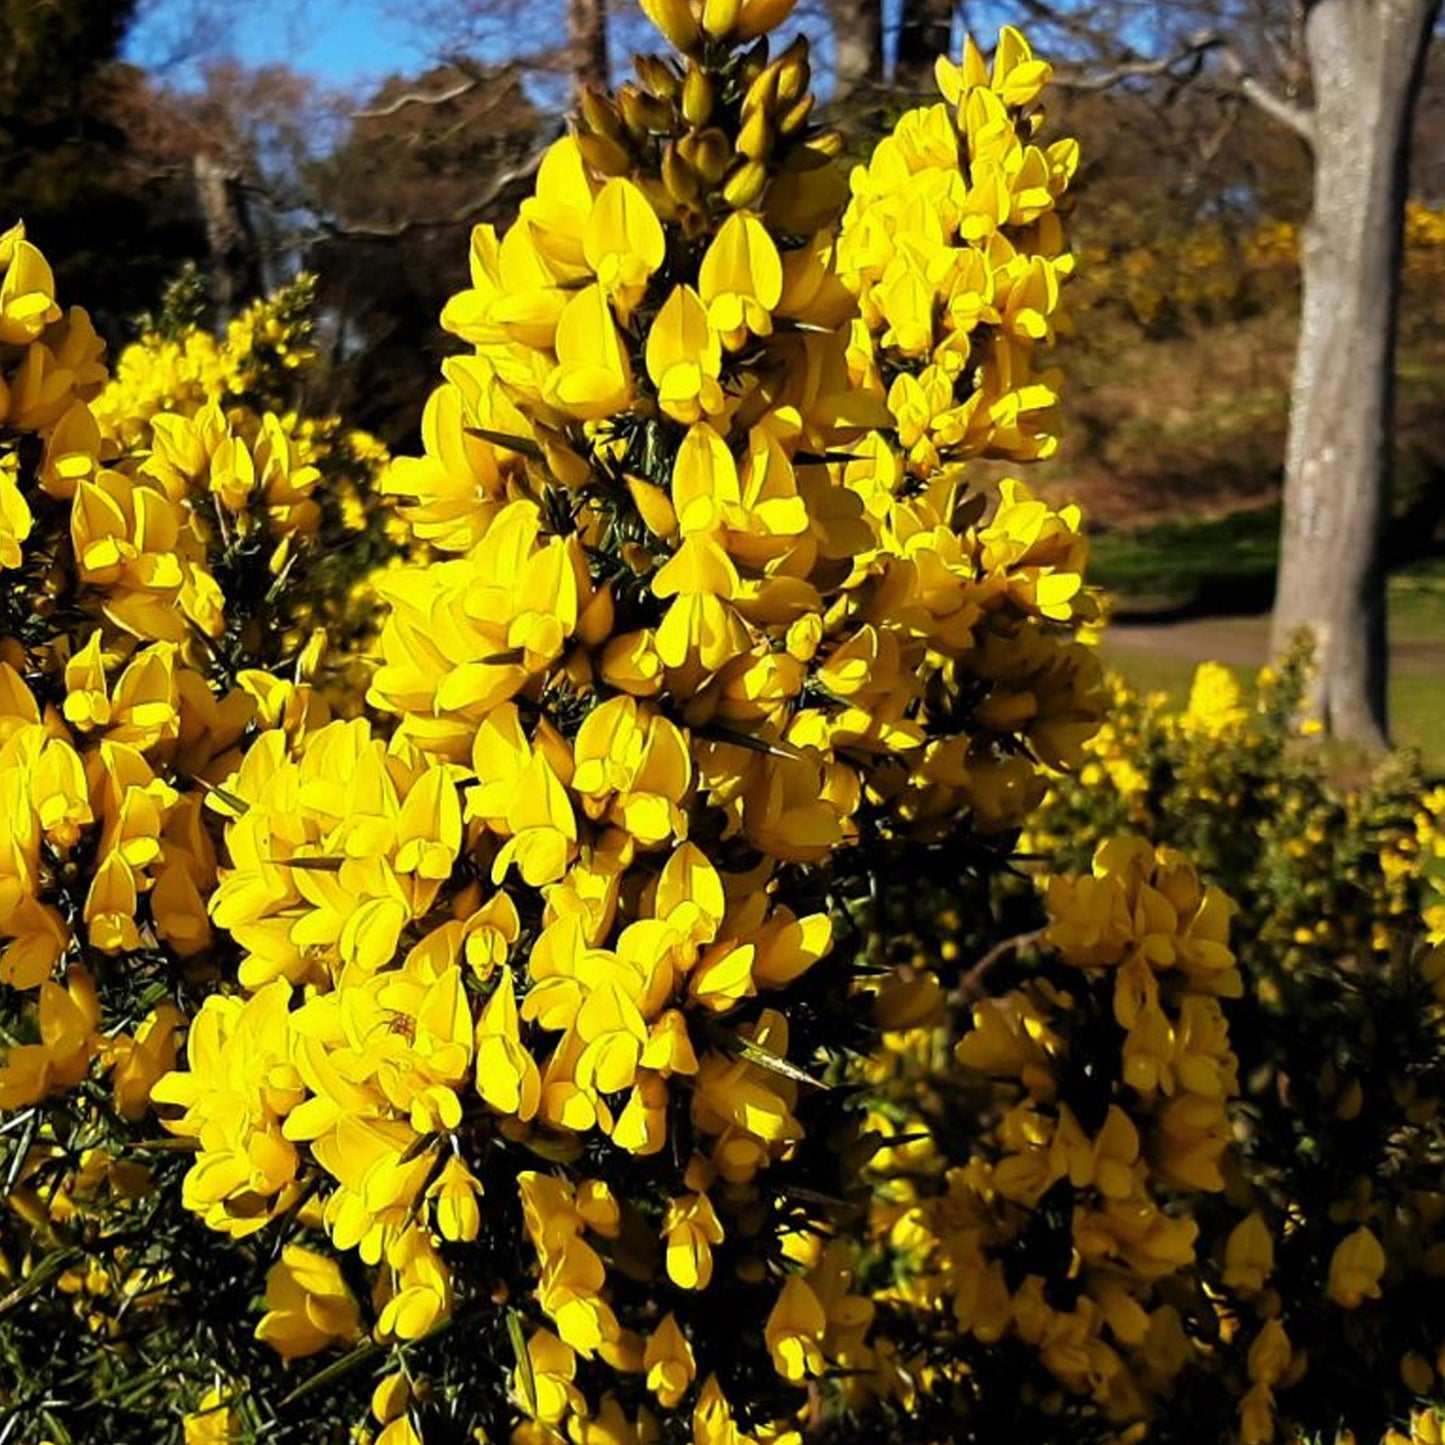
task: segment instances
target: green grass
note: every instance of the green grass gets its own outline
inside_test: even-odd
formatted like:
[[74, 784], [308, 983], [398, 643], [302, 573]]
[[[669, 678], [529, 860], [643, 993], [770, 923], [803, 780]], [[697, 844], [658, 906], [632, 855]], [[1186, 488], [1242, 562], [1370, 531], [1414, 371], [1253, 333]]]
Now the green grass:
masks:
[[[1208, 657], [1266, 657], [1268, 614], [1277, 550], [1278, 508], [1261, 508], [1217, 517], [1165, 523], [1129, 531], [1106, 532], [1094, 537], [1090, 576], [1114, 594], [1116, 615], [1144, 616], [1179, 609], [1193, 620], [1160, 636], [1158, 647], [1104, 644], [1105, 659], [1138, 689], [1164, 692], [1183, 703], [1198, 660]], [[1399, 745], [1419, 748], [1432, 772], [1445, 772], [1445, 558], [1434, 558], [1397, 571], [1389, 580], [1391, 661], [1390, 706], [1393, 735]], [[1234, 673], [1247, 686], [1253, 677], [1250, 666], [1235, 666]]]
[[[1090, 580], [1113, 594], [1117, 611], [1133, 614], [1179, 609], [1198, 615], [1246, 613], [1267, 609], [1272, 594], [1278, 555], [1279, 507], [1270, 506], [1232, 512], [1222, 516], [1163, 523], [1137, 529], [1099, 532], [1091, 537]], [[1396, 640], [1437, 642], [1445, 647], [1445, 557], [1438, 557], [1400, 569], [1390, 577], [1390, 622]]]
[[1445, 672], [1414, 672], [1397, 665], [1391, 676], [1389, 699], [1394, 739], [1398, 745], [1418, 748], [1431, 774], [1445, 774], [1445, 721], [1442, 717], [1442, 706], [1445, 702]]
[[1182, 607], [1201, 611], [1243, 608], [1248, 611], [1267, 604], [1277, 564], [1280, 515], [1277, 505], [1232, 512], [1219, 517], [1166, 522], [1134, 530], [1102, 532], [1091, 537], [1090, 579], [1114, 593], [1127, 610], [1151, 611]]
[[[1116, 650], [1108, 646], [1107, 633], [1101, 651], [1104, 662], [1111, 670], [1118, 673], [1135, 691], [1145, 693], [1162, 692], [1181, 705], [1186, 701], [1198, 662], [1171, 653]], [[1253, 674], [1249, 668], [1231, 667], [1230, 671], [1241, 685], [1252, 690]]]
[[1399, 643], [1437, 644], [1445, 649], [1445, 559], [1432, 559], [1391, 576], [1389, 587], [1389, 619], [1392, 641]]

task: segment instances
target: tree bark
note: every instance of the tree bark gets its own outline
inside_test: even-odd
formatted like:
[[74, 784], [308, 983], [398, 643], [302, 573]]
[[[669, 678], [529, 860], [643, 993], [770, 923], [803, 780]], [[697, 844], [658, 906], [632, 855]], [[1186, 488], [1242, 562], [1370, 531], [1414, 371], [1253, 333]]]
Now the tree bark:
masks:
[[882, 86], [885, 72], [883, 34], [882, 0], [830, 0], [829, 8], [834, 38], [835, 58], [835, 93], [840, 99], [858, 91]]
[[936, 57], [950, 53], [952, 24], [955, 7], [954, 0], [903, 0], [899, 29], [894, 83], [902, 89], [927, 84], [932, 95], [931, 84]]
[[579, 94], [585, 88], [605, 89], [609, 83], [609, 61], [606, 19], [606, 0], [568, 0], [567, 22], [568, 26], [568, 49], [574, 81], [574, 93]]
[[1272, 645], [1281, 651], [1301, 628], [1313, 637], [1317, 672], [1309, 709], [1333, 736], [1374, 747], [1388, 740], [1385, 560], [1382, 554], [1390, 491], [1395, 345], [1399, 300], [1400, 257], [1411, 119], [1429, 37], [1441, 0], [1314, 0], [1306, 12], [1305, 39], [1313, 87], [1313, 198], [1301, 255], [1302, 310], [1287, 446], [1279, 575], [1272, 625]]
[[218, 323], [225, 324], [248, 302], [260, 296], [263, 288], [259, 247], [236, 169], [208, 150], [198, 151], [193, 158], [193, 171], [198, 205], [203, 217], [210, 256], [211, 287]]

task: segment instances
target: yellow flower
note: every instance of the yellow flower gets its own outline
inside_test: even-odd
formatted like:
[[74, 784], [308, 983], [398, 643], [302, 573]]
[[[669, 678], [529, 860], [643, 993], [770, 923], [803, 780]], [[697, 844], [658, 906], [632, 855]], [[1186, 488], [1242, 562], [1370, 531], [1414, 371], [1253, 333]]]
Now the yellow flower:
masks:
[[335, 1261], [298, 1245], [285, 1245], [279, 1261], [268, 1270], [265, 1295], [267, 1310], [254, 1333], [287, 1360], [309, 1356], [337, 1344], [351, 1344], [361, 1333], [359, 1310]]
[[476, 1076], [478, 1091], [488, 1104], [503, 1114], [514, 1115], [524, 1123], [535, 1116], [541, 1099], [541, 1081], [536, 1062], [521, 1042], [520, 1025], [511, 968], [503, 968], [497, 985], [478, 1019], [476, 1039]]
[[[33, 523], [32, 513], [17, 483], [15, 458], [0, 459], [0, 569], [19, 569], [23, 561], [22, 545], [30, 535]], [[0, 392], [0, 404], [4, 399], [3, 392]]]
[[791, 1274], [785, 1282], [765, 1325], [765, 1336], [774, 1366], [780, 1376], [792, 1384], [823, 1373], [824, 1363], [821, 1346], [827, 1323], [823, 1308], [810, 1286], [801, 1276]]
[[31, 782], [32, 799], [37, 820], [50, 842], [64, 851], [74, 847], [84, 826], [94, 821], [88, 794], [88, 788], [81, 759], [69, 742], [61, 738], [52, 738], [43, 745], [35, 762]]
[[767, 337], [772, 331], [771, 313], [781, 300], [783, 273], [777, 247], [758, 217], [745, 212], [734, 212], [722, 224], [704, 256], [699, 273], [698, 292], [707, 309], [708, 325], [720, 336], [729, 350], [741, 348], [748, 334]]
[[169, 1002], [163, 1002], [148, 1013], [133, 1038], [125, 1034], [119, 1035], [108, 1047], [117, 1110], [124, 1118], [134, 1121], [143, 1118], [150, 1105], [150, 1090], [160, 1078], [174, 1069], [177, 1055], [177, 1035], [183, 1020], [179, 1010]]
[[481, 1218], [477, 1200], [483, 1188], [461, 1159], [454, 1156], [446, 1161], [437, 1179], [427, 1192], [433, 1202], [438, 1231], [444, 1239], [453, 1242], [468, 1242], [476, 1239], [480, 1229]]
[[612, 301], [619, 322], [626, 325], [632, 311], [644, 295], [650, 276], [661, 266], [665, 252], [664, 232], [649, 201], [637, 187], [622, 177], [608, 180], [594, 199], [582, 237], [583, 253], [607, 298]]
[[1338, 1244], [1331, 1256], [1326, 1292], [1329, 1298], [1343, 1309], [1355, 1309], [1367, 1299], [1378, 1299], [1381, 1294], [1381, 1280], [1387, 1263], [1383, 1248], [1371, 1230], [1362, 1225]]
[[696, 1377], [696, 1365], [690, 1345], [679, 1327], [673, 1314], [669, 1311], [648, 1339], [644, 1354], [647, 1386], [664, 1408], [676, 1408]]
[[797, 0], [740, 0], [736, 19], [731, 30], [731, 38], [740, 43], [748, 42], [777, 28], [787, 20], [795, 8]]
[[1273, 1240], [1261, 1215], [1256, 1210], [1232, 1230], [1226, 1243], [1224, 1282], [1228, 1287], [1253, 1294], [1264, 1288], [1274, 1266]]
[[41, 983], [37, 1010], [40, 1042], [12, 1047], [0, 1069], [0, 1108], [12, 1111], [45, 1098], [50, 1093], [72, 1088], [83, 1079], [99, 1046], [100, 1007], [92, 977], [81, 965], [70, 968], [63, 987], [47, 979]]
[[304, 1099], [304, 1086], [291, 1063], [287, 1021], [291, 986], [278, 978], [247, 999], [218, 995], [207, 998], [187, 1035], [187, 1070], [165, 1073], [151, 1088], [153, 1103], [178, 1106], [184, 1111], [179, 1118], [163, 1120], [169, 1131], [199, 1140], [200, 1150], [185, 1179], [183, 1196], [187, 1207], [201, 1214], [211, 1227], [241, 1237], [264, 1227], [283, 1190], [294, 1181], [298, 1160], [294, 1146], [281, 1134], [284, 1117]]
[[37, 339], [48, 325], [60, 320], [62, 313], [54, 298], [55, 284], [53, 272], [39, 249], [26, 239], [23, 226], [17, 224], [0, 236], [0, 313], [0, 345], [23, 346]]
[[646, 368], [658, 394], [658, 404], [666, 415], [686, 426], [724, 411], [725, 399], [719, 380], [721, 369], [721, 343], [708, 318], [708, 310], [695, 289], [681, 284], [673, 289], [649, 329], [645, 352]]
[[568, 302], [557, 322], [555, 345], [557, 365], [547, 380], [544, 395], [549, 404], [580, 420], [599, 420], [627, 410], [632, 398], [633, 380], [631, 364], [602, 285], [585, 287]]
[[682, 1289], [705, 1290], [711, 1280], [713, 1265], [711, 1246], [721, 1243], [724, 1237], [722, 1226], [706, 1193], [697, 1193], [674, 1199], [669, 1205], [661, 1227], [666, 1243], [666, 1265], [669, 1278]]
[[709, 1375], [704, 1382], [694, 1409], [692, 1425], [693, 1445], [751, 1445], [751, 1438], [741, 1432], [733, 1418], [731, 1406], [724, 1395], [715, 1375]]
[[586, 1415], [585, 1398], [573, 1382], [576, 1374], [576, 1356], [573, 1350], [549, 1331], [540, 1329], [533, 1332], [526, 1344], [530, 1369], [525, 1373], [519, 1364], [513, 1376], [513, 1395], [531, 1417], [546, 1424], [559, 1425], [570, 1415]]
[[383, 1303], [376, 1327], [377, 1338], [384, 1340], [411, 1340], [420, 1339], [448, 1317], [452, 1303], [451, 1276], [426, 1230], [413, 1225], [401, 1229], [386, 1246]]
[[643, 847], [653, 847], [686, 837], [687, 822], [681, 806], [691, 785], [691, 763], [685, 734], [655, 710], [626, 696], [607, 700], [590, 713], [579, 730], [574, 745], [576, 766], [571, 785], [593, 819], [604, 818], [625, 830]]
[[1239, 726], [1246, 716], [1246, 710], [1242, 705], [1240, 688], [1230, 671], [1219, 664], [1206, 662], [1198, 666], [1192, 683], [1187, 707], [1181, 718], [1183, 728], [1212, 737], [1221, 737]]
[[187, 1413], [182, 1422], [184, 1445], [227, 1445], [241, 1439], [239, 1418], [229, 1403], [235, 1396], [228, 1386], [212, 1385], [202, 1396], [195, 1410]]

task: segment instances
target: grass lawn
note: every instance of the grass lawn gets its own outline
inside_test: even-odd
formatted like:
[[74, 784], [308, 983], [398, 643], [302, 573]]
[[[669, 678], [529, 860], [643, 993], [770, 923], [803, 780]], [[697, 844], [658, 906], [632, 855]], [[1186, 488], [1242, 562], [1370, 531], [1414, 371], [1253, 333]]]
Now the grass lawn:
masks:
[[[1093, 577], [1113, 592], [1118, 622], [1104, 640], [1103, 655], [1133, 686], [1184, 697], [1198, 661], [1223, 661], [1245, 683], [1268, 657], [1268, 601], [1273, 585], [1275, 509], [1267, 508], [1217, 519], [1166, 523], [1129, 533], [1107, 533], [1094, 539]], [[1400, 570], [1390, 578], [1391, 718], [1396, 743], [1419, 748], [1432, 772], [1445, 775], [1445, 557]]]
[[1090, 538], [1090, 578], [1116, 595], [1120, 610], [1154, 612], [1175, 609], [1206, 613], [1256, 612], [1268, 608], [1277, 564], [1280, 515], [1277, 503], [1218, 516], [1167, 521], [1134, 530], [1099, 532]]
[[[1430, 773], [1445, 776], [1445, 663], [1427, 671], [1403, 662], [1392, 669], [1389, 698], [1394, 739], [1399, 746], [1419, 748]], [[1136, 689], [1165, 692], [1182, 702], [1187, 696], [1196, 667], [1206, 656], [1186, 656], [1176, 651], [1161, 651], [1112, 645], [1106, 640], [1102, 650], [1105, 661]], [[1254, 667], [1227, 663], [1246, 691], [1252, 687]]]

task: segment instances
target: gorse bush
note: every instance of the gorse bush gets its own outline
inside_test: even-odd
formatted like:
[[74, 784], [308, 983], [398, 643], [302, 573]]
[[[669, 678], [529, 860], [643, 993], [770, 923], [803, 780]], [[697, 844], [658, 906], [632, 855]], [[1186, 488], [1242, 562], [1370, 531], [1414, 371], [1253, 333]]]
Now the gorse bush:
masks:
[[1133, 831], [1183, 850], [1209, 876], [1223, 885], [1241, 908], [1241, 948], [1252, 979], [1279, 983], [1312, 967], [1334, 968], [1340, 959], [1366, 960], [1409, 951], [1438, 903], [1433, 881], [1440, 876], [1440, 790], [1428, 788], [1417, 758], [1403, 753], [1341, 782], [1327, 757], [1305, 744], [1296, 725], [1309, 666], [1307, 653], [1296, 650], [1259, 674], [1249, 701], [1229, 671], [1214, 663], [1199, 668], [1185, 708], [1112, 682], [1111, 715], [1087, 747], [1087, 760], [1073, 777], [1058, 779], [1045, 806], [1031, 819], [1023, 845], [1070, 869], [1084, 867], [1099, 843], [1121, 831]]
[[[1104, 326], [1110, 312], [1124, 314], [1146, 336], [1159, 337], [1290, 307], [1297, 282], [1300, 241], [1298, 225], [1288, 220], [1201, 219], [1170, 215], [1165, 200], [1154, 214], [1114, 207], [1109, 218], [1119, 227], [1079, 251], [1082, 284], [1071, 308], [1082, 320]], [[1406, 205], [1402, 262], [1404, 285], [1421, 312], [1427, 313], [1445, 272], [1445, 212], [1411, 199]]]
[[[1047, 68], [1014, 30], [937, 67], [940, 101], [905, 114], [866, 164], [844, 174], [836, 136], [813, 125], [806, 44], [771, 45], [789, 0], [646, 0], [674, 54], [638, 59], [636, 83], [587, 97], [510, 228], [475, 230], [470, 282], [443, 314], [460, 342], [424, 412], [421, 455], [385, 460], [373, 442], [296, 404], [307, 352], [305, 282], [246, 313], [218, 343], [173, 307], [109, 378], [83, 312], [61, 313], [44, 259], [18, 227], [0, 243], [0, 562], [9, 574], [0, 614], [0, 980], [3, 986], [0, 1440], [744, 1445], [817, 1440], [1267, 1438], [1349, 1422], [1378, 1433], [1435, 1383], [1430, 1319], [1435, 1006], [1414, 993], [1401, 1035], [1361, 1037], [1329, 1078], [1274, 1067], [1275, 1114], [1256, 1105], [1286, 967], [1249, 972], [1231, 942], [1232, 902], [1173, 848], [1103, 837], [1091, 870], [1024, 890], [1010, 874], [1019, 834], [1067, 827], [1048, 790], [1090, 760], [1110, 699], [1081, 627], [1096, 620], [1077, 511], [974, 480], [973, 461], [1029, 462], [1055, 449], [1057, 377], [1042, 364], [1072, 265], [1061, 221], [1077, 147], [1038, 138]], [[1386, 1084], [1377, 1184], [1362, 1190], [1349, 1101]]]
[[[315, 607], [342, 603], [313, 577], [293, 587], [297, 562], [339, 542], [331, 506], [317, 499], [334, 454], [300, 448], [295, 417], [254, 410], [223, 389], [174, 395], [162, 411], [155, 386], [125, 424], [148, 445], [129, 444], [108, 408], [102, 350], [82, 309], [62, 313], [45, 259], [17, 225], [0, 241], [0, 397], [5, 401], [0, 464], [3, 659], [0, 663], [0, 963], [8, 1056], [0, 1072], [0, 1104], [7, 1112], [5, 1271], [19, 1291], [7, 1303], [8, 1428], [27, 1438], [107, 1438], [114, 1413], [100, 1404], [114, 1387], [152, 1409], [147, 1382], [185, 1368], [177, 1361], [130, 1351], [122, 1319], [175, 1304], [169, 1289], [179, 1281], [183, 1313], [186, 1266], [174, 1228], [152, 1228], [167, 1172], [147, 1110], [149, 1085], [175, 1062], [176, 1031], [196, 990], [215, 977], [217, 953], [206, 902], [216, 883], [216, 852], [204, 815], [205, 781], [255, 724], [312, 691], [296, 681], [323, 666], [325, 634], [311, 627]], [[40, 1406], [57, 1381], [34, 1370], [57, 1359], [74, 1366], [73, 1384], [91, 1412], [67, 1425]], [[150, 344], [128, 356], [138, 374], [166, 357]], [[363, 477], [375, 451], [359, 443], [351, 466]], [[197, 1254], [190, 1283], [221, 1272]], [[76, 1306], [48, 1309], [43, 1289]]]
[[[1069, 868], [1101, 847], [1107, 857], [1121, 828], [1187, 851], [1238, 906], [1232, 936], [1246, 987], [1227, 1007], [1235, 1070], [1234, 1145], [1223, 1160], [1228, 1202], [1250, 1210], [1248, 1226], [1215, 1215], [1215, 1264], [1225, 1270], [1206, 1286], [1217, 1300], [1250, 1269], [1263, 1270], [1243, 1297], [1256, 1316], [1279, 1326], [1258, 1349], [1276, 1360], [1282, 1373], [1268, 1382], [1286, 1414], [1328, 1439], [1343, 1425], [1366, 1438], [1406, 1419], [1413, 1401], [1440, 1397], [1440, 1224], [1442, 971], [1445, 967], [1445, 792], [1425, 784], [1417, 758], [1404, 754], [1342, 780], [1295, 726], [1310, 662], [1299, 649], [1259, 675], [1250, 701], [1226, 668], [1201, 666], [1185, 707], [1114, 684], [1110, 718], [1087, 747], [1088, 759], [1072, 778], [1059, 779], [1024, 842]], [[1188, 1405], [1188, 1439], [1221, 1405], [1207, 1390]], [[1261, 1393], [1245, 1400], [1245, 1437], [1264, 1438]], [[1436, 1439], [1433, 1416], [1421, 1416], [1415, 1439]], [[1194, 1211], [1207, 1239], [1211, 1215]]]

